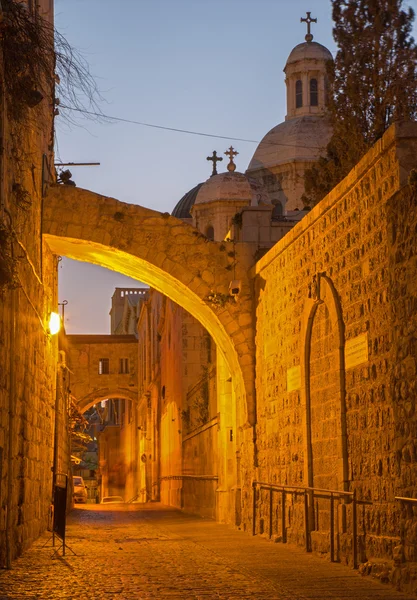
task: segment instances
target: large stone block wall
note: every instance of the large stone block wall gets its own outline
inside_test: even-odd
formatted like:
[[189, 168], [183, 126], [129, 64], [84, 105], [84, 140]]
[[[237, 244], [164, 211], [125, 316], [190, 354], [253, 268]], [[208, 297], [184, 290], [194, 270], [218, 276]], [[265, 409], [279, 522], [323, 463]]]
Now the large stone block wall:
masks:
[[[415, 285], [415, 249], [414, 203], [403, 189], [411, 168], [416, 166], [417, 124], [403, 123], [392, 127], [347, 177], [255, 266], [255, 288], [257, 295], [256, 374], [257, 408], [255, 480], [278, 484], [320, 487], [355, 491], [360, 499], [371, 501], [373, 505], [362, 508], [359, 529], [362, 560], [378, 557], [390, 558], [400, 539], [400, 511], [395, 495], [412, 495], [416, 455], [413, 439], [415, 370], [414, 325]], [[328, 510], [322, 501], [311, 509], [317, 531], [312, 534], [313, 548], [328, 552]], [[351, 507], [347, 505], [336, 510], [340, 524], [340, 558], [351, 559]], [[296, 540], [303, 542], [303, 507], [292, 499], [288, 506], [288, 533]], [[356, 367], [352, 358], [345, 359], [345, 345], [361, 340], [363, 355]], [[251, 496], [247, 471], [243, 499], [245, 523], [251, 523]], [[265, 492], [258, 500], [259, 518], [267, 519], [268, 497]], [[279, 498], [276, 494], [274, 529], [278, 533]]]
[[[57, 340], [47, 334], [46, 325], [47, 316], [56, 303], [56, 260], [44, 249], [43, 268], [51, 274], [42, 283], [23, 265], [19, 265], [19, 285], [14, 291], [5, 291], [0, 306], [0, 445], [1, 450], [0, 507], [1, 529], [8, 530], [10, 555], [12, 559], [18, 555], [46, 528], [52, 495], [52, 476], [55, 416]], [[3, 536], [0, 545], [0, 561], [3, 566], [6, 561], [6, 540]]]
[[[386, 392], [391, 400], [390, 418], [393, 422], [394, 436], [390, 443], [390, 461], [383, 465], [384, 472], [395, 485], [395, 495], [402, 497], [416, 497], [417, 463], [417, 415], [416, 411], [417, 335], [417, 271], [416, 248], [417, 212], [417, 188], [402, 190], [390, 199], [387, 210], [388, 222], [388, 241], [390, 246], [389, 261], [389, 289], [392, 308], [391, 317], [391, 343], [393, 347], [393, 367], [390, 371], [389, 385]], [[397, 501], [396, 510], [396, 534], [401, 536], [401, 543], [392, 577], [394, 583], [401, 582], [402, 586], [411, 592], [415, 592], [417, 573], [417, 519], [412, 505]], [[380, 413], [377, 425], [380, 430], [384, 425], [384, 415]]]
[[[10, 89], [5, 90], [7, 102], [0, 105], [0, 126], [2, 133], [2, 151], [0, 155], [0, 220], [11, 234], [13, 256], [16, 268], [13, 285], [0, 292], [0, 531], [0, 566], [10, 566], [10, 561], [23, 551], [47, 526], [52, 493], [52, 477], [56, 390], [57, 339], [48, 334], [47, 323], [50, 312], [57, 309], [57, 261], [42, 242], [41, 223], [44, 190], [53, 170], [53, 89], [43, 89], [44, 99], [35, 107], [22, 106], [18, 115], [13, 109], [22, 98], [9, 98]], [[48, 0], [40, 2], [41, 14], [52, 20], [52, 9]], [[0, 253], [1, 271], [4, 266], [4, 255]]]

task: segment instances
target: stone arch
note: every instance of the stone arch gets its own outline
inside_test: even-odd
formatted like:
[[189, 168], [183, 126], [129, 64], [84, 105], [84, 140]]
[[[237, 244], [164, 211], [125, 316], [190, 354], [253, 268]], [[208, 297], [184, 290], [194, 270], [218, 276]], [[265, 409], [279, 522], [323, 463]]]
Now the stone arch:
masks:
[[78, 406], [83, 413], [95, 404], [96, 404], [104, 400], [111, 399], [122, 399], [129, 400], [136, 404], [138, 399], [137, 392], [127, 389], [119, 387], [107, 388], [96, 389], [90, 392], [82, 398], [78, 400]]
[[[189, 312], [208, 330], [229, 367], [236, 396], [244, 414], [239, 417], [240, 424], [253, 426], [255, 422], [254, 381], [254, 336], [251, 283], [248, 275], [255, 258], [246, 245], [209, 241], [192, 226], [174, 217], [136, 205], [129, 204], [72, 186], [51, 185], [44, 200], [42, 230], [44, 239], [53, 253], [108, 268], [144, 282], [170, 298]], [[237, 303], [229, 295], [232, 268], [235, 278], [241, 280], [241, 290]]]
[[346, 392], [345, 377], [344, 336], [344, 325], [340, 301], [331, 279], [323, 273], [313, 277], [313, 281], [309, 287], [309, 297], [305, 304], [302, 329], [303, 351], [301, 364], [302, 382], [302, 399], [305, 410], [305, 479], [309, 487], [314, 487], [313, 452], [311, 408], [311, 379], [310, 364], [312, 352], [311, 344], [312, 340], [313, 326], [320, 307], [324, 306], [333, 329], [336, 345], [334, 349], [337, 362], [336, 368], [338, 381], [337, 382], [338, 389], [336, 401], [338, 408], [338, 426], [337, 447], [338, 463], [337, 467], [338, 479], [341, 483], [341, 489], [348, 492], [349, 486], [348, 455], [347, 446], [346, 406], [345, 401]]

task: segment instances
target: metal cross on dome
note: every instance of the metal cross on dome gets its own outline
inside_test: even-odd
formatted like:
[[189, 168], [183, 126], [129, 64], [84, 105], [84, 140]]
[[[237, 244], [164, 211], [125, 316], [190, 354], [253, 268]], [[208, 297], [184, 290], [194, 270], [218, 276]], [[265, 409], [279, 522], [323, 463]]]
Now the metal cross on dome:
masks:
[[217, 162], [223, 160], [223, 158], [217, 156], [217, 153], [214, 149], [213, 154], [211, 157], [207, 157], [207, 160], [212, 161], [213, 165], [212, 175], [211, 176], [217, 175]]
[[230, 147], [224, 154], [227, 156], [229, 156], [230, 160], [227, 166], [228, 172], [232, 172], [236, 170], [236, 166], [233, 161], [233, 158], [239, 154], [231, 145]]
[[301, 18], [299, 22], [303, 22], [307, 23], [307, 33], [305, 37], [305, 38], [307, 42], [311, 42], [313, 40], [313, 36], [311, 33], [311, 28], [310, 30], [311, 23], [317, 23], [317, 18], [311, 18], [311, 12], [306, 12], [307, 17], [305, 18]]

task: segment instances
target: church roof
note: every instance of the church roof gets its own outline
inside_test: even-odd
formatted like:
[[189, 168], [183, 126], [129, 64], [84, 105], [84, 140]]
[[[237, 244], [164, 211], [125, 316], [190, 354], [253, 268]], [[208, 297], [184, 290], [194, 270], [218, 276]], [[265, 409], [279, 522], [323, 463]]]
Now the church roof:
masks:
[[325, 150], [332, 133], [330, 122], [327, 117], [315, 115], [305, 115], [290, 119], [276, 126], [266, 134], [258, 146], [248, 167], [248, 172], [263, 168], [267, 168], [297, 161], [314, 161], [321, 155], [325, 154]]
[[182, 219], [192, 218], [190, 212], [191, 208], [194, 204], [198, 193], [203, 183], [199, 183], [182, 197], [174, 208], [171, 214], [175, 217]]
[[236, 171], [232, 172], [227, 172], [218, 174], [211, 177], [206, 181], [198, 192], [194, 205], [199, 205], [216, 201], [246, 201], [250, 206], [254, 192], [250, 181], [244, 174]]
[[301, 43], [294, 47], [289, 56], [287, 60], [285, 68], [289, 65], [300, 61], [309, 60], [319, 60], [324, 61], [333, 60], [332, 54], [330, 52], [326, 47], [316, 42], [312, 41], [310, 42], [305, 42]]

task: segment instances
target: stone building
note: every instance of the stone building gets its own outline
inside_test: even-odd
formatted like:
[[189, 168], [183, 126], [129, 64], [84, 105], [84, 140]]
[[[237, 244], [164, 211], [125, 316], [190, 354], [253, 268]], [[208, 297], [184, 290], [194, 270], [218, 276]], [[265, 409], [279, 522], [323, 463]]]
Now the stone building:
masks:
[[329, 50], [317, 42], [312, 41], [312, 35], [307, 34], [306, 41], [298, 45], [291, 51], [284, 68], [287, 91], [287, 114], [284, 122], [271, 129], [261, 141], [247, 169], [247, 175], [256, 180], [262, 187], [265, 194], [274, 207], [274, 216], [287, 215], [299, 210], [303, 210], [302, 195], [304, 191], [304, 172], [324, 153], [331, 136], [331, 127], [326, 113], [327, 95], [326, 66], [328, 62], [333, 60]]
[[[301, 181], [305, 168], [317, 158], [330, 133], [324, 112], [326, 87], [324, 65], [329, 56], [326, 49], [309, 39], [291, 52], [286, 67], [288, 108], [286, 121], [272, 130], [258, 147], [246, 173], [236, 172], [233, 164], [183, 196], [172, 216], [44, 179], [51, 162], [53, 94], [25, 110], [21, 121], [1, 110], [1, 122], [14, 134], [5, 137], [10, 152], [1, 154], [1, 210], [19, 260], [16, 272], [18, 288], [5, 286], [0, 311], [0, 519], [7, 538], [0, 543], [1, 562], [6, 565], [46, 527], [52, 486], [51, 470], [68, 471], [63, 403], [68, 391], [67, 348], [58, 357], [57, 342], [45, 325], [50, 311], [57, 308], [56, 256], [63, 255], [113, 268], [151, 286], [140, 306], [116, 293], [112, 327], [117, 334], [102, 340], [81, 340], [75, 357], [71, 358], [73, 384], [86, 382], [84, 391], [77, 392], [84, 408], [112, 397], [118, 400], [120, 434], [115, 442], [110, 431], [103, 441], [115, 446], [124, 466], [115, 470], [129, 497], [162, 502], [227, 522], [247, 531], [289, 540], [351, 564], [388, 561], [393, 581], [415, 587], [416, 558], [415, 517], [406, 498], [414, 498], [417, 462], [415, 397], [416, 363], [416, 188], [407, 181], [417, 165], [417, 123], [396, 123], [327, 197], [307, 214], [300, 210]], [[15, 139], [21, 140], [19, 161], [12, 161]], [[22, 201], [30, 202], [23, 217]]]
[[[38, 68], [38, 53], [31, 48], [22, 48], [19, 37], [12, 37], [13, 20], [9, 20], [7, 11], [23, 10], [23, 22], [28, 23], [39, 15], [50, 25], [53, 21], [53, 4], [51, 0], [40, 0], [35, 3], [31, 2], [1, 7], [3, 35], [16, 40], [17, 48], [8, 47], [23, 63], [5, 66], [10, 54], [3, 56], [0, 65], [1, 88], [0, 121], [2, 148], [0, 155], [0, 444], [0, 566], [7, 565], [44, 530], [47, 524], [52, 488], [51, 469], [67, 472], [68, 464], [64, 448], [58, 449], [54, 443], [65, 443], [65, 425], [58, 422], [54, 415], [61, 414], [61, 381], [65, 371], [63, 362], [58, 368], [57, 338], [50, 334], [48, 324], [50, 312], [57, 310], [57, 259], [42, 240], [42, 206], [49, 174], [53, 172], [53, 153], [54, 75], [52, 61]], [[13, 78], [13, 68], [28, 71], [26, 80]], [[51, 46], [43, 48], [44, 57], [52, 56], [52, 36]]]

